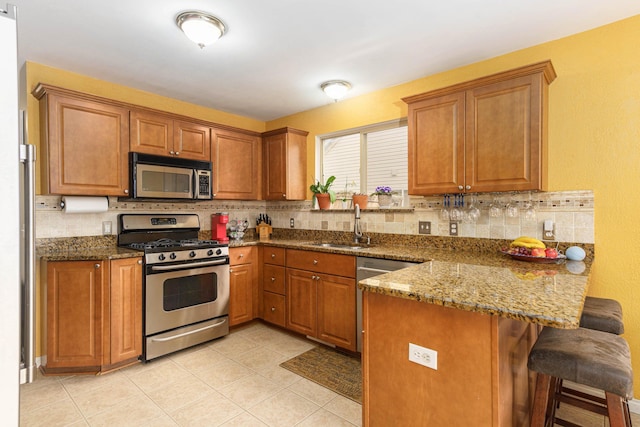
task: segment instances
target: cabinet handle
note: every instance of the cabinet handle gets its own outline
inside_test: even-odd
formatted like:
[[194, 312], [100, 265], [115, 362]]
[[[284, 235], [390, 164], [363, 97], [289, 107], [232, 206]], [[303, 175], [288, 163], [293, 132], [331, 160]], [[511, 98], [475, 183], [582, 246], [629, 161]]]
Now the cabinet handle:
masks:
[[313, 262], [314, 265], [317, 265], [318, 263], [318, 261], [314, 259]]
[[129, 194], [129, 190], [127, 189], [125, 189], [124, 192], [124, 194]]
[[170, 154], [173, 155], [176, 153], [174, 151], [170, 151]]
[[229, 272], [232, 273], [233, 271], [233, 269], [229, 269]]
[[272, 260], [274, 257], [275, 259], [275, 255], [273, 252], [271, 255]]
[[274, 312], [276, 311], [276, 308], [275, 307], [271, 307], [271, 311]]
[[94, 266], [96, 269], [101, 267], [102, 266], [98, 263], [97, 262]]
[[140, 265], [142, 265], [142, 260], [138, 260], [137, 263]]
[[458, 188], [459, 190], [463, 190], [465, 188], [461, 185], [459, 185]]
[[286, 198], [286, 194], [283, 193], [282, 196], [284, 198]]
[[275, 280], [275, 277], [273, 277], [271, 278], [272, 282], [275, 282], [276, 278]]
[[181, 152], [177, 151], [175, 153], [176, 156], [180, 155], [180, 153]]
[[315, 274], [314, 276], [313, 274], [311, 277], [312, 280], [315, 280], [316, 278]]
[[472, 189], [471, 188], [471, 186], [470, 185], [466, 185], [465, 189], [468, 190]]
[[215, 193], [213, 193], [212, 196], [215, 197], [218, 195]]
[[242, 254], [241, 252], [239, 255], [239, 258], [243, 258], [244, 256], [243, 252]]

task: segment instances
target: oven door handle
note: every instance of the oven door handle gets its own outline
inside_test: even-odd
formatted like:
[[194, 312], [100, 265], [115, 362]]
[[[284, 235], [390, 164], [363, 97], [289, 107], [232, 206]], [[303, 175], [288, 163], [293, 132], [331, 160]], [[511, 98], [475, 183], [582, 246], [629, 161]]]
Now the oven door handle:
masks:
[[186, 332], [168, 337], [162, 338], [151, 338], [151, 341], [156, 342], [165, 342], [180, 338], [186, 336], [194, 334], [210, 329], [214, 328], [223, 324], [228, 320], [226, 318], [212, 325], [211, 325], [191, 331]]
[[228, 264], [227, 258], [223, 258], [225, 259], [213, 260], [214, 261], [197, 262], [186, 264], [175, 265], [165, 266], [159, 265], [161, 266], [151, 266], [151, 271], [167, 271], [183, 269], [188, 268], [192, 268], [209, 266], [218, 265]]

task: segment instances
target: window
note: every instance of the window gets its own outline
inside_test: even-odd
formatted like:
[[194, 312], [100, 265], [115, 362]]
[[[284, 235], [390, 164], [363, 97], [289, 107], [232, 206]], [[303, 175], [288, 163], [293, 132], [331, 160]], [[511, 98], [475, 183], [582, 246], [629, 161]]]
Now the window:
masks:
[[319, 176], [325, 179], [332, 175], [336, 176], [336, 180], [332, 188], [341, 197], [345, 192], [345, 184], [347, 197], [356, 192], [372, 194], [377, 186], [389, 186], [395, 191], [407, 190], [408, 186], [408, 179], [407, 162], [408, 156], [407, 127], [406, 120], [402, 120], [321, 136], [319, 147]]

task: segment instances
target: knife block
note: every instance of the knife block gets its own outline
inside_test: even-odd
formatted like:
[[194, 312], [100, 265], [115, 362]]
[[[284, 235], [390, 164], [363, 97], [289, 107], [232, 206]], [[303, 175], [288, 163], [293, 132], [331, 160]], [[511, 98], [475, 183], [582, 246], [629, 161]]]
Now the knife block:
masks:
[[259, 240], [262, 241], [268, 241], [270, 240], [270, 236], [272, 232], [272, 226], [269, 225], [264, 223], [262, 223], [258, 225], [257, 224], [256, 229], [259, 235]]

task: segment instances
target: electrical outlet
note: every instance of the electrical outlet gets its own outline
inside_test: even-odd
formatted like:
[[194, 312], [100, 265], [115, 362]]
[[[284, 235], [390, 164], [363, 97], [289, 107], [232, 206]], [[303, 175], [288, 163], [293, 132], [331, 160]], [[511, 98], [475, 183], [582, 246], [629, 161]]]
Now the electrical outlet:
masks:
[[102, 234], [105, 235], [111, 235], [112, 233], [112, 222], [110, 221], [103, 221], [102, 224]]
[[556, 238], [556, 234], [555, 225], [553, 221], [551, 220], [544, 220], [543, 223], [543, 229], [542, 240], [545, 241], [554, 241]]
[[290, 218], [290, 228], [294, 228], [294, 218]]
[[457, 236], [458, 234], [458, 223], [454, 221], [451, 221], [450, 224], [449, 232], [450, 236]]
[[418, 228], [419, 234], [431, 234], [431, 222], [429, 221], [419, 221], [419, 230]]
[[428, 348], [422, 347], [412, 343], [409, 343], [409, 360], [415, 363], [425, 366], [434, 370], [437, 370], [437, 351]]

